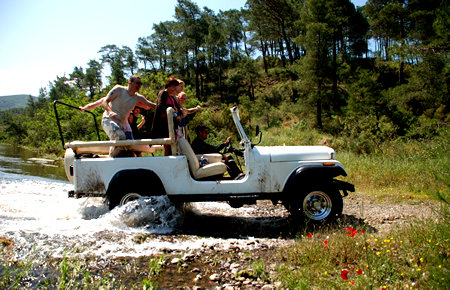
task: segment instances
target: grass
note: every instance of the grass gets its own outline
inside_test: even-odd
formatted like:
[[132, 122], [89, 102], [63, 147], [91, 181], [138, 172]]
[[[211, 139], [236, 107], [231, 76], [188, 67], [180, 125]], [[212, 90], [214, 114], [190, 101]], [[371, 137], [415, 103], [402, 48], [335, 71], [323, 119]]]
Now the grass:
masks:
[[280, 281], [282, 286], [293, 289], [328, 288], [344, 288], [352, 286], [361, 289], [395, 289], [404, 288], [449, 289], [450, 285], [449, 277], [450, 263], [448, 256], [449, 252], [450, 229], [447, 220], [449, 212], [448, 207], [444, 207], [435, 219], [417, 220], [405, 227], [395, 229], [388, 233], [379, 234], [369, 233], [363, 228], [354, 229], [349, 226], [344, 231], [334, 232], [325, 229], [302, 237], [293, 247], [281, 250], [274, 261], [284, 261], [278, 265], [276, 276], [271, 278]]
[[65, 255], [63, 258], [57, 261], [47, 261], [43, 273], [39, 274], [40, 264], [33, 262], [32, 258], [26, 261], [9, 261], [6, 256], [2, 256], [0, 260], [0, 289], [42, 288], [73, 289], [123, 289], [127, 288], [136, 289], [158, 289], [158, 279], [165, 264], [165, 260], [164, 256], [147, 258], [144, 264], [148, 264], [148, 268], [142, 270], [136, 263], [136, 261], [124, 261], [116, 267], [111, 267], [109, 270], [99, 269], [92, 265], [89, 260], [82, 260], [75, 258], [70, 258]]

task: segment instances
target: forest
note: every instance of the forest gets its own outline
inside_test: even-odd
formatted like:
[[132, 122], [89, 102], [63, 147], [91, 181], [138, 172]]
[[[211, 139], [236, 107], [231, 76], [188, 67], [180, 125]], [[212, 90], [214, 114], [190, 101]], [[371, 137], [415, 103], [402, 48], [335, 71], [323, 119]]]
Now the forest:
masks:
[[[42, 88], [37, 99], [30, 97], [26, 108], [0, 112], [0, 141], [24, 145], [46, 153], [61, 154], [62, 148], [55, 120], [53, 102], [57, 100], [76, 106], [82, 106], [104, 96], [116, 84], [126, 85], [130, 74], [140, 74], [144, 84], [140, 92], [153, 102], [170, 75], [185, 80], [188, 98], [186, 108], [200, 104], [203, 108], [190, 119], [190, 129], [201, 123], [208, 125], [213, 133], [211, 139], [219, 139], [234, 131], [228, 108], [240, 105], [244, 124], [250, 131], [257, 123], [270, 133], [271, 127], [287, 130], [297, 143], [275, 138], [275, 142], [312, 145], [321, 140], [295, 137], [296, 132], [315, 132], [324, 136], [331, 146], [361, 154], [376, 152], [387, 142], [406, 139], [427, 140], [448, 131], [449, 116], [449, 66], [448, 59], [449, 13], [448, 0], [368, 0], [363, 7], [356, 7], [348, 0], [248, 0], [243, 9], [214, 12], [206, 7], [200, 8], [191, 0], [177, 0], [174, 19], [155, 24], [151, 35], [139, 37], [134, 51], [131, 47], [105, 44], [87, 64], [74, 67], [73, 72], [50, 81], [47, 88]], [[90, 115], [63, 108], [60, 112], [65, 140], [95, 140], [96, 136]], [[100, 121], [102, 109], [98, 108], [93, 111]], [[146, 112], [147, 120], [151, 119], [152, 112]], [[102, 139], [106, 141], [106, 135], [102, 132]], [[146, 131], [152, 123], [147, 122]]]

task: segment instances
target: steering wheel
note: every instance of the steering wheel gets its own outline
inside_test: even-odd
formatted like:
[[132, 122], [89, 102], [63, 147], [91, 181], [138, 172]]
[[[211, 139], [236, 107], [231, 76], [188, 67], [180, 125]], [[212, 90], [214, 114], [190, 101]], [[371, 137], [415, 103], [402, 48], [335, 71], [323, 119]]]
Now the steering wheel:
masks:
[[235, 157], [242, 157], [243, 155], [243, 150], [238, 149], [234, 148], [231, 141], [230, 141], [226, 147], [223, 150], [222, 154], [232, 153], [233, 154], [237, 156]]

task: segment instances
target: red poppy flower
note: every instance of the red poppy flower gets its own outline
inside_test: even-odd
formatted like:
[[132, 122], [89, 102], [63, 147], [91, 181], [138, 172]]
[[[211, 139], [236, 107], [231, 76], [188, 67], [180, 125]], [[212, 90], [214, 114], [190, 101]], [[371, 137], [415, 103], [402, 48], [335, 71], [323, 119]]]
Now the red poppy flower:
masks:
[[348, 280], [347, 274], [349, 273], [348, 270], [344, 269], [345, 270], [342, 270], [341, 274], [341, 278], [345, 280]]
[[362, 269], [358, 269], [356, 272], [360, 275], [363, 273]]
[[311, 238], [312, 236], [311, 232], [310, 234], [309, 232], [307, 235], [308, 238]]
[[356, 230], [350, 227], [349, 227], [345, 230], [349, 233], [347, 235], [351, 237], [354, 237], [358, 231], [359, 230]]

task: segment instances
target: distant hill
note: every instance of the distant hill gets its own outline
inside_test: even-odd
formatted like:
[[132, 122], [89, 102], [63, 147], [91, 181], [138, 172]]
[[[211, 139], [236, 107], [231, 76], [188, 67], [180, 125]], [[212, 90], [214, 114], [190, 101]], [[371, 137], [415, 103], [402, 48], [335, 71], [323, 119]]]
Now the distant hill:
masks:
[[21, 94], [23, 95], [16, 95], [0, 96], [0, 111], [2, 111], [15, 108], [25, 108], [29, 99], [29, 95]]

